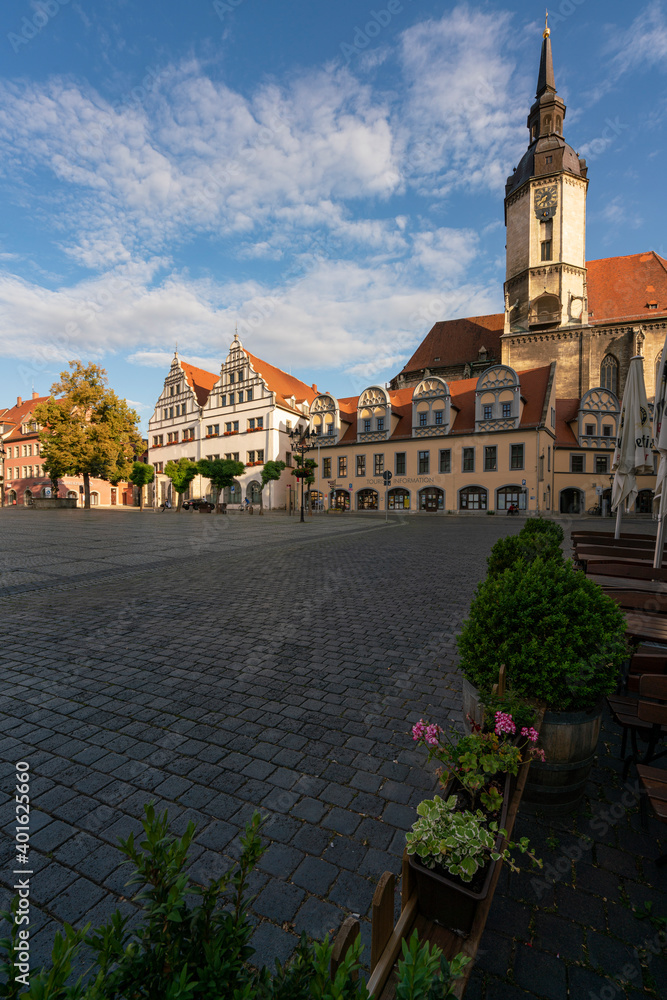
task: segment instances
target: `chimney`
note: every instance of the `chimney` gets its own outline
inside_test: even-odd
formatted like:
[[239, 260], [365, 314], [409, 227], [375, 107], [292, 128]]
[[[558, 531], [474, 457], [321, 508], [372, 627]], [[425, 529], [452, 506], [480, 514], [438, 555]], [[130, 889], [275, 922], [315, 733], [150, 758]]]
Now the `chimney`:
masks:
[[22, 406], [22, 399], [19, 395], [17, 398], [17, 405], [18, 407]]
[[32, 393], [32, 398], [33, 400], [39, 398], [39, 395], [37, 391], [33, 390]]
[[312, 389], [316, 394], [318, 391], [318, 389], [316, 384], [312, 384]]

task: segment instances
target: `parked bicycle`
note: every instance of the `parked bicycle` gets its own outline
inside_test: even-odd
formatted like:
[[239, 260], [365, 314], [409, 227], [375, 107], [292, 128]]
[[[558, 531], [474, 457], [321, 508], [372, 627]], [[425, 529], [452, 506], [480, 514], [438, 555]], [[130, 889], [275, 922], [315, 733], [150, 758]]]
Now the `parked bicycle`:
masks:
[[601, 515], [601, 504], [596, 504], [588, 509], [587, 512], [588, 515]]

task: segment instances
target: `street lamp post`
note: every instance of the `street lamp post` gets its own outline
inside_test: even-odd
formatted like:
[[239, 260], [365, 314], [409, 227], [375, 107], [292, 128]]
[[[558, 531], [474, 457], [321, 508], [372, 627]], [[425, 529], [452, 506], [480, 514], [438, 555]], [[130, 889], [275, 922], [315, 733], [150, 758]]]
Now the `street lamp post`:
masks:
[[[290, 432], [290, 445], [292, 452], [296, 453], [300, 455], [300, 471], [305, 474], [305, 453], [310, 449], [312, 440], [316, 435], [314, 431], [309, 427], [299, 426]], [[301, 497], [300, 522], [304, 523], [304, 501], [305, 481], [306, 475], [300, 476], [302, 484]]]

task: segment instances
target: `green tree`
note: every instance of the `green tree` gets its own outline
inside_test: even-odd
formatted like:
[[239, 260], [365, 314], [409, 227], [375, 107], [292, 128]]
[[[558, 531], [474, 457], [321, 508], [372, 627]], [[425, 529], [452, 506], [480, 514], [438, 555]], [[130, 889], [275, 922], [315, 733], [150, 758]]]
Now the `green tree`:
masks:
[[271, 460], [264, 463], [261, 474], [260, 505], [260, 514], [263, 514], [263, 488], [270, 482], [279, 480], [283, 471], [286, 467], [286, 463], [280, 460]]
[[166, 463], [164, 471], [167, 476], [171, 481], [174, 489], [178, 495], [177, 511], [180, 511], [182, 507], [182, 495], [188, 488], [198, 471], [198, 465], [186, 458], [182, 458], [177, 461], [171, 460]]
[[52, 385], [50, 398], [35, 408], [34, 417], [42, 428], [40, 435], [45, 469], [53, 480], [66, 475], [83, 476], [85, 507], [90, 509], [90, 477], [99, 478], [115, 484], [123, 479], [127, 480], [131, 472], [133, 458], [143, 450], [142, 439], [137, 429], [138, 415], [108, 387], [108, 377], [104, 369], [92, 363], [84, 366], [80, 360], [70, 362], [70, 371], [61, 372], [60, 380]]
[[201, 459], [197, 464], [197, 469], [200, 474], [209, 480], [215, 491], [215, 497], [216, 511], [219, 496], [222, 490], [233, 485], [235, 478], [243, 474], [245, 467], [242, 462], [228, 459], [217, 459], [213, 460]]
[[134, 462], [130, 476], [129, 481], [139, 488], [140, 509], [143, 510], [143, 487], [148, 484], [153, 482], [155, 477], [154, 466], [141, 462]]

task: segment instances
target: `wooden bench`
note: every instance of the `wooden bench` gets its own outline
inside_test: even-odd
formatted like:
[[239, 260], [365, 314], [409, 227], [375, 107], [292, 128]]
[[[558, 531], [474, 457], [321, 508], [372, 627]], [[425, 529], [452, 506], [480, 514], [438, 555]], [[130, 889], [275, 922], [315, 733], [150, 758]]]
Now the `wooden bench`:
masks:
[[[648, 826], [647, 805], [648, 800], [657, 818], [667, 824], [667, 771], [640, 764], [637, 764], [637, 771], [642, 788], [642, 792], [640, 801], [642, 818], [644, 825]], [[667, 853], [656, 859], [656, 865], [661, 866], [667, 864]]]

